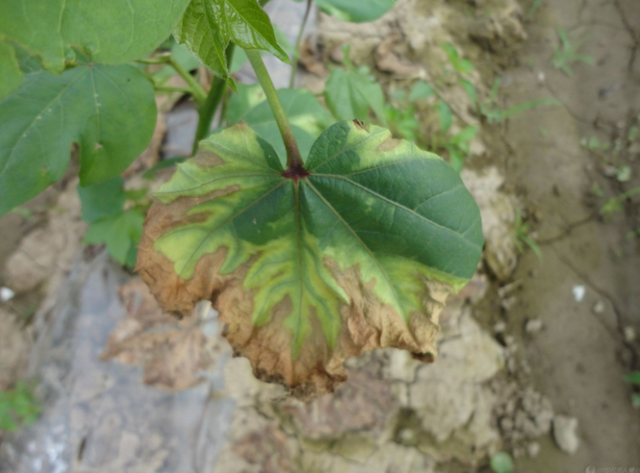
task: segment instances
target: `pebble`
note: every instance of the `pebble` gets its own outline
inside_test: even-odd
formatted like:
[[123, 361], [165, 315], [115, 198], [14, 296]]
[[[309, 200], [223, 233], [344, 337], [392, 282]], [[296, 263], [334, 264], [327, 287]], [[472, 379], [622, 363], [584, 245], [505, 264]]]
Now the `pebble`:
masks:
[[7, 302], [12, 299], [15, 295], [14, 291], [7, 287], [0, 287], [0, 300], [3, 302]]
[[529, 334], [535, 334], [541, 331], [543, 327], [543, 322], [539, 319], [534, 319], [527, 321], [527, 322], [525, 326], [525, 331]]
[[603, 313], [605, 309], [605, 305], [603, 301], [599, 300], [593, 305], [592, 309], [593, 313], [597, 314], [601, 314]]
[[562, 451], [569, 454], [574, 454], [580, 446], [580, 440], [577, 433], [578, 425], [578, 420], [573, 417], [559, 415], [554, 418], [553, 423], [553, 434], [555, 442]]
[[536, 457], [539, 453], [541, 448], [539, 443], [537, 442], [532, 442], [527, 445], [526, 450], [527, 448], [527, 454], [532, 458]]
[[497, 322], [493, 327], [494, 332], [497, 333], [502, 333], [506, 331], [507, 326], [505, 322], [503, 321], [499, 321], [501, 322]]
[[624, 326], [624, 337], [626, 342], [631, 343], [635, 341], [637, 337], [637, 333], [634, 327], [630, 326], [626, 326], [625, 328]]

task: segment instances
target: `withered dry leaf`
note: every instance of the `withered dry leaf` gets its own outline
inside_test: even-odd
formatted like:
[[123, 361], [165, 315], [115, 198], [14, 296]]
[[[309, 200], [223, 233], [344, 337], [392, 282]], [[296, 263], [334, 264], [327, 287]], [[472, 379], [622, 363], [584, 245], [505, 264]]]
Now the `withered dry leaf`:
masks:
[[119, 291], [121, 299], [127, 311], [127, 317], [121, 321], [111, 335], [101, 356], [104, 361], [113, 359], [122, 363], [143, 367], [145, 384], [173, 391], [180, 391], [198, 384], [201, 380], [199, 373], [211, 369], [215, 362], [215, 342], [208, 340], [201, 327], [208, 321], [195, 317], [191, 317], [178, 320], [173, 316], [162, 311], [146, 285], [141, 279], [135, 278], [120, 287]]
[[359, 122], [341, 122], [328, 129], [314, 145], [303, 169], [285, 169], [272, 146], [242, 124], [214, 135], [201, 143], [199, 156], [181, 165], [172, 179], [161, 188], [148, 215], [139, 252], [138, 270], [164, 309], [188, 315], [199, 300], [210, 300], [226, 325], [224, 334], [236, 353], [249, 358], [257, 378], [286, 385], [297, 398], [307, 399], [332, 391], [347, 378], [342, 362], [367, 350], [385, 347], [405, 348], [418, 358], [429, 362], [436, 357], [435, 335], [438, 331], [438, 317], [448, 295], [460, 289], [474, 273], [482, 248], [481, 222], [477, 206], [456, 173], [437, 156], [417, 149], [412, 143], [392, 139], [389, 131], [374, 127], [367, 129]]

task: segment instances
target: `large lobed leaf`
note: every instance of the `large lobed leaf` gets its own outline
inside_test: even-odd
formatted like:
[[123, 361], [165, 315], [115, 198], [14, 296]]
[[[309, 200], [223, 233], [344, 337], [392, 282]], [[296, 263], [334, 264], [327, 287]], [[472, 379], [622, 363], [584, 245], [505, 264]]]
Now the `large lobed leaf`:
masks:
[[46, 68], [54, 72], [62, 72], [66, 59], [73, 55], [71, 48], [77, 48], [90, 55], [93, 61], [109, 64], [121, 64], [138, 58], [156, 48], [170, 34], [190, 0], [86, 0], [78, 1], [56, 0], [3, 0], [0, 4], [0, 35], [26, 48], [30, 54], [41, 57]]
[[273, 147], [242, 123], [201, 142], [199, 156], [182, 164], [171, 180], [160, 189], [147, 218], [137, 268], [165, 309], [189, 314], [197, 300], [210, 299], [227, 325], [227, 337], [236, 352], [250, 358], [258, 378], [285, 384], [301, 399], [328, 392], [345, 379], [344, 359], [381, 346], [408, 349], [419, 359], [431, 360], [436, 356], [435, 336], [438, 331], [438, 317], [447, 295], [460, 289], [473, 274], [480, 257], [483, 242], [479, 210], [457, 174], [438, 156], [419, 150], [411, 142], [393, 140], [388, 130], [375, 127], [366, 130], [359, 122], [339, 122], [324, 132], [315, 143], [304, 166], [309, 171], [285, 170]]
[[68, 70], [58, 76], [43, 71], [27, 74], [24, 82], [18, 90], [0, 102], [0, 215], [34, 197], [51, 184], [62, 178], [68, 166], [72, 145], [76, 142], [79, 146], [81, 185], [88, 185], [119, 175], [147, 147], [155, 128], [156, 112], [153, 88], [142, 72], [131, 66], [85, 65]]
[[255, 49], [269, 51], [284, 62], [289, 62], [289, 57], [278, 43], [274, 29], [268, 16], [260, 6], [256, 0], [192, 0], [174, 32], [175, 36], [178, 41], [187, 45], [194, 55], [219, 76], [227, 78], [229, 74], [225, 51], [230, 41], [245, 49]]

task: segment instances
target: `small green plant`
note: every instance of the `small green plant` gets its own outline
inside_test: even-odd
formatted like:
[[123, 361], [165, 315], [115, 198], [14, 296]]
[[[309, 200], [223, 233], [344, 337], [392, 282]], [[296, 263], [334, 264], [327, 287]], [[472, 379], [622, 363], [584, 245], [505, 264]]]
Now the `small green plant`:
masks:
[[495, 124], [514, 117], [525, 111], [546, 105], [558, 105], [561, 103], [557, 100], [552, 98], [544, 98], [526, 102], [510, 107], [506, 109], [502, 109], [497, 106], [498, 93], [501, 85], [501, 79], [496, 77], [488, 98], [485, 102], [480, 105], [480, 112], [486, 119], [489, 124]]
[[18, 382], [12, 390], [0, 391], [0, 430], [8, 432], [16, 431], [21, 427], [33, 424], [37, 419], [42, 409], [40, 404], [33, 394], [31, 387], [26, 383], [22, 382]]
[[[635, 371], [625, 377], [625, 381], [640, 389], [640, 371]], [[637, 392], [632, 394], [632, 403], [635, 408], [640, 409], [640, 393]]]
[[535, 254], [539, 260], [542, 260], [542, 250], [534, 239], [530, 235], [530, 222], [523, 220], [519, 208], [516, 212], [516, 218], [514, 224], [514, 229], [512, 235], [512, 239], [516, 247], [521, 254], [523, 254], [525, 249], [524, 245], [528, 246]]
[[624, 210], [624, 202], [634, 196], [640, 193], [640, 186], [631, 189], [617, 196], [612, 197], [606, 201], [606, 203], [602, 206], [600, 210], [600, 214], [606, 219], [611, 218], [615, 214]]
[[510, 473], [514, 470], [514, 466], [513, 461], [511, 457], [508, 453], [504, 452], [499, 452], [491, 456], [490, 462], [490, 466], [493, 473]]
[[554, 55], [552, 63], [553, 67], [562, 71], [569, 76], [573, 75], [571, 64], [578, 62], [594, 65], [595, 61], [591, 56], [579, 53], [579, 50], [586, 39], [583, 39], [573, 44], [569, 40], [567, 33], [563, 28], [558, 28], [558, 35], [561, 43], [559, 47], [554, 51]]

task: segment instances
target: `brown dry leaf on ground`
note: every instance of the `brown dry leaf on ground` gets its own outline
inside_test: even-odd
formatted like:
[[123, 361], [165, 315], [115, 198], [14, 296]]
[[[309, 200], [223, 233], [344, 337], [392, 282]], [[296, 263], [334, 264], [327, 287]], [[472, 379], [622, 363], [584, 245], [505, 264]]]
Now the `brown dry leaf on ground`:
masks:
[[162, 311], [144, 283], [137, 277], [120, 287], [120, 295], [129, 315], [122, 320], [111, 335], [101, 356], [102, 361], [114, 359], [119, 362], [143, 367], [145, 384], [174, 391], [179, 391], [194, 386], [201, 381], [200, 372], [210, 369], [214, 365], [215, 341], [203, 334], [202, 326], [208, 322], [207, 317], [192, 317], [180, 320]]

